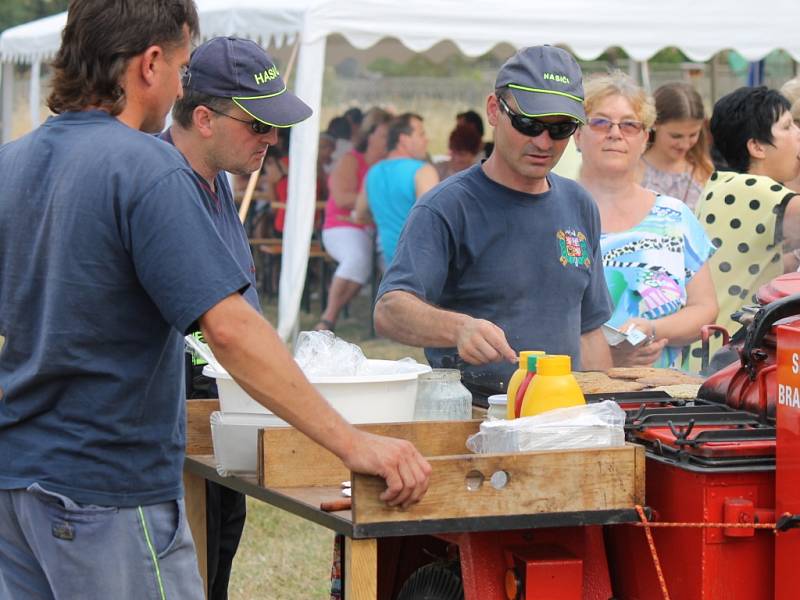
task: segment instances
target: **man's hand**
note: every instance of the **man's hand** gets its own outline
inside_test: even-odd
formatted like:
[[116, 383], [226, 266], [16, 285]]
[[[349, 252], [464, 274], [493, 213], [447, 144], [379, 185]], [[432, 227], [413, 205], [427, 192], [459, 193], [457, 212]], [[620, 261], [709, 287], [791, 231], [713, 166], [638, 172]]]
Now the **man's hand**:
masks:
[[502, 329], [488, 320], [469, 318], [457, 333], [457, 349], [460, 356], [469, 364], [476, 365], [498, 362], [505, 359], [510, 362], [515, 362], [517, 358], [516, 352], [511, 348]]
[[406, 508], [420, 500], [427, 490], [431, 471], [430, 465], [410, 442], [394, 438], [379, 436], [356, 430], [351, 449], [342, 459], [346, 466], [351, 470], [359, 473], [379, 476], [386, 480], [387, 488], [379, 498], [391, 506], [399, 506]]

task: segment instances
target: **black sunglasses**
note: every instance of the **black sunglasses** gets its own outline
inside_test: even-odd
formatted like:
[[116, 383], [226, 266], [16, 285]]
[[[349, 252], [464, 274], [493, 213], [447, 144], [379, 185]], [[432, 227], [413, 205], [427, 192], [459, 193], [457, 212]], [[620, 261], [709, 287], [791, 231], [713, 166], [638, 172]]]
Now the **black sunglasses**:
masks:
[[208, 106], [206, 106], [207, 109], [219, 115], [224, 116], [242, 123], [248, 124], [253, 132], [258, 135], [264, 135], [268, 134], [273, 130], [274, 126], [257, 120], [253, 120], [251, 121], [238, 118]]
[[547, 123], [534, 118], [521, 115], [512, 111], [502, 97], [498, 96], [497, 98], [503, 110], [508, 116], [513, 127], [522, 134], [531, 137], [537, 137], [547, 130], [550, 136], [554, 140], [563, 140], [568, 138], [575, 132], [579, 125], [577, 121], [571, 120], [551, 123]]

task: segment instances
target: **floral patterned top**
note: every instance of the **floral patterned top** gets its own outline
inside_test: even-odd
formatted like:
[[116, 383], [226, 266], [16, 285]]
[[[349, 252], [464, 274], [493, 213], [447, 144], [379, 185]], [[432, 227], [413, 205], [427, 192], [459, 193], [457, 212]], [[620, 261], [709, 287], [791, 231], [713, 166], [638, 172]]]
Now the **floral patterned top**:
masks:
[[[714, 252], [714, 248], [700, 223], [688, 207], [681, 201], [670, 196], [658, 195], [652, 209], [641, 222], [627, 231], [601, 235], [601, 246], [605, 276], [614, 307], [614, 311], [608, 323], [616, 328], [632, 317], [656, 319], [676, 312], [685, 306], [687, 298], [686, 285]], [[684, 367], [689, 363], [681, 362], [682, 347], [666, 346], [655, 367]]]
[[687, 171], [680, 173], [675, 173], [659, 170], [644, 159], [642, 160], [645, 166], [641, 186], [660, 194], [674, 197], [683, 201], [694, 211], [703, 188], [693, 177], [693, 171]]

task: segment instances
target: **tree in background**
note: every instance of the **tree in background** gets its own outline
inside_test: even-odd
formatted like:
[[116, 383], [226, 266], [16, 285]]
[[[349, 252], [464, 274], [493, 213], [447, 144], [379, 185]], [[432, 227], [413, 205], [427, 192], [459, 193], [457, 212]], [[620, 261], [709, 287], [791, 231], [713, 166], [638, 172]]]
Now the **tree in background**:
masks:
[[0, 31], [4, 30], [10, 27], [66, 10], [69, 0], [2, 0], [0, 3]]

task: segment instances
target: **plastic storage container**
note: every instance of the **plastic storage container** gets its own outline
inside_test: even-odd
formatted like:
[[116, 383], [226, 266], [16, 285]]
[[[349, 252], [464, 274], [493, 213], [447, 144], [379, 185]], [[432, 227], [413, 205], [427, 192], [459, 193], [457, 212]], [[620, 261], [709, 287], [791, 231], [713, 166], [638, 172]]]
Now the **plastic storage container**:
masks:
[[[367, 359], [372, 375], [309, 377], [310, 381], [323, 397], [350, 423], [408, 422], [413, 420], [417, 390], [417, 379], [420, 374], [432, 371], [428, 365], [402, 363], [403, 372], [391, 372], [399, 367], [395, 361]], [[270, 414], [268, 410], [249, 396], [232, 378], [227, 372], [219, 372], [207, 365], [203, 370], [204, 375], [217, 379], [221, 412], [252, 413]]]
[[458, 369], [433, 369], [430, 373], [420, 374], [417, 395], [416, 408], [414, 412], [414, 420], [426, 421], [431, 420], [467, 420], [471, 418], [472, 412], [472, 394], [466, 387], [461, 384], [461, 375]]
[[287, 423], [274, 414], [232, 413], [212, 412], [210, 419], [212, 440], [218, 473], [223, 476], [238, 474], [254, 474], [257, 469], [258, 430], [262, 428], [275, 427], [288, 427]]

